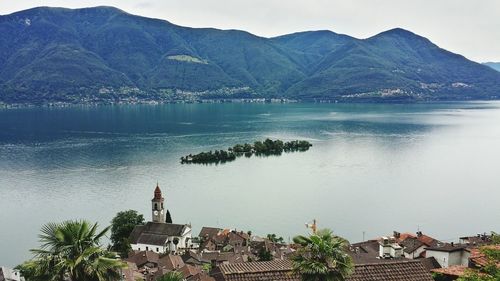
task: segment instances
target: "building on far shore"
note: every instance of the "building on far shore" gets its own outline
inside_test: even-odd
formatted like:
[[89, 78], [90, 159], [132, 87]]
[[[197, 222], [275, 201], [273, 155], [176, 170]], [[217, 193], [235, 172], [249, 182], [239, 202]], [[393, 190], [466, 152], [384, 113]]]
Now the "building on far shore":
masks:
[[166, 223], [166, 209], [164, 203], [164, 198], [158, 185], [157, 185], [154, 192], [154, 196], [152, 200], [152, 221], [142, 225], [136, 226], [131, 233], [129, 237], [131, 247], [133, 251], [150, 251], [161, 254], [168, 253], [181, 253], [192, 246], [192, 227], [188, 224], [180, 224]]

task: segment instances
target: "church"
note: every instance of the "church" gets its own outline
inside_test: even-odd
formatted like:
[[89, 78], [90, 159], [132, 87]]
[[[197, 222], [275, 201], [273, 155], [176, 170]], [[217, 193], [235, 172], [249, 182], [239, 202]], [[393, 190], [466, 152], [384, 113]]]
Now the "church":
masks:
[[174, 224], [170, 217], [170, 213], [165, 209], [164, 198], [158, 184], [157, 185], [154, 191], [154, 196], [151, 201], [152, 207], [152, 221], [148, 222], [144, 225], [135, 226], [129, 237], [132, 249], [135, 251], [151, 251], [162, 254], [177, 253], [181, 253], [186, 249], [191, 247], [192, 230], [190, 225], [186, 224]]

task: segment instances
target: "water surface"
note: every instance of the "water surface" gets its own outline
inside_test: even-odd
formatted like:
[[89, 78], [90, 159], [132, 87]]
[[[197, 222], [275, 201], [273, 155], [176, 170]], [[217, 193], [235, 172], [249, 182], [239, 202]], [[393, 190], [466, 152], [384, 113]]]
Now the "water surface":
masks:
[[[419, 229], [441, 240], [454, 240], [460, 236], [500, 229], [500, 102], [487, 103], [467, 103], [400, 105], [344, 104], [201, 104], [151, 105], [12, 109], [0, 110], [0, 265], [13, 266], [30, 257], [28, 249], [37, 246], [37, 236], [40, 226], [46, 222], [85, 218], [107, 226], [116, 212], [128, 209], [138, 210], [150, 219], [150, 203], [157, 180], [164, 193], [175, 223], [192, 223], [196, 234], [202, 226], [237, 227], [259, 234], [276, 233], [286, 238], [307, 232], [303, 224], [316, 218], [320, 227], [327, 227], [354, 242], [369, 238], [391, 233], [395, 230], [412, 232]], [[268, 138], [309, 140], [314, 146], [307, 152], [285, 154], [279, 157], [243, 157], [224, 165], [181, 165], [178, 158], [186, 154], [216, 149], [224, 149], [235, 144]]]

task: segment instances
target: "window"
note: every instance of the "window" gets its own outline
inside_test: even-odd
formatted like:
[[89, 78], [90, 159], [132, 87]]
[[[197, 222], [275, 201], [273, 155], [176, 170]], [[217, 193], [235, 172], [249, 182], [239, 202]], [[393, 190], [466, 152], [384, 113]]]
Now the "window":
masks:
[[159, 252], [159, 248], [157, 246], [156, 251], [157, 252]]
[[147, 246], [146, 247], [146, 251], [148, 251], [149, 250]]

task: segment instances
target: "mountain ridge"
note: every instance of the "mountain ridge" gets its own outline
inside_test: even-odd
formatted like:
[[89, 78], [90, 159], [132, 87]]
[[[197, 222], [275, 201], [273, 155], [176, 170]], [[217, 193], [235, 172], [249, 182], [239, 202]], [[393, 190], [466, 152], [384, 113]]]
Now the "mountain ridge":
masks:
[[365, 39], [361, 39], [327, 30], [307, 31], [266, 38], [236, 29], [194, 28], [180, 26], [161, 19], [154, 19], [130, 14], [115, 7], [101, 6], [79, 9], [39, 7], [0, 16], [0, 32], [5, 35], [0, 38], [0, 103], [32, 103], [65, 102], [79, 103], [153, 100], [160, 101], [247, 98], [280, 98], [304, 100], [365, 101], [409, 101], [491, 99], [498, 98], [500, 86], [500, 74], [487, 67], [440, 48], [426, 38], [401, 28], [390, 29]]

